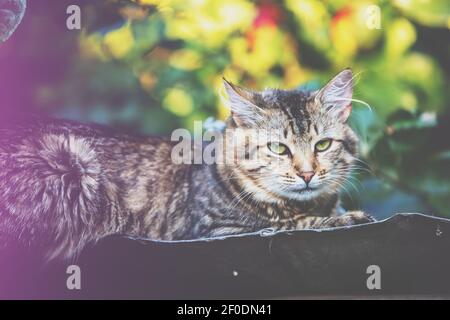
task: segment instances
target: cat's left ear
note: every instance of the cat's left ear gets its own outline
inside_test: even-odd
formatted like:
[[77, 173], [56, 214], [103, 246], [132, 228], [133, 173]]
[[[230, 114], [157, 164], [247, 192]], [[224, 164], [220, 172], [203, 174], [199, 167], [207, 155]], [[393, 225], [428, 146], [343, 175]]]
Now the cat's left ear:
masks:
[[332, 112], [340, 121], [345, 122], [347, 121], [351, 113], [352, 108], [353, 80], [353, 72], [349, 68], [342, 71], [326, 84], [316, 95], [315, 99], [317, 104], [319, 104], [322, 108], [326, 108], [327, 112]]

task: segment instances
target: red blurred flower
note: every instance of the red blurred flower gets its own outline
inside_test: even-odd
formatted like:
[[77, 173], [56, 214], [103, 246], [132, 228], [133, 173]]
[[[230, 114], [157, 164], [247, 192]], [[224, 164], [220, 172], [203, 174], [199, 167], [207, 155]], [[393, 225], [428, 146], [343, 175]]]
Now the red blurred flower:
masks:
[[349, 6], [346, 6], [336, 12], [332, 19], [332, 27], [341, 21], [344, 20], [352, 15], [354, 9]]
[[265, 1], [259, 5], [257, 14], [253, 22], [252, 26], [250, 30], [247, 34], [248, 43], [250, 48], [253, 48], [255, 37], [255, 31], [262, 27], [272, 27], [274, 28], [278, 26], [281, 19], [281, 11], [279, 6], [270, 1]]

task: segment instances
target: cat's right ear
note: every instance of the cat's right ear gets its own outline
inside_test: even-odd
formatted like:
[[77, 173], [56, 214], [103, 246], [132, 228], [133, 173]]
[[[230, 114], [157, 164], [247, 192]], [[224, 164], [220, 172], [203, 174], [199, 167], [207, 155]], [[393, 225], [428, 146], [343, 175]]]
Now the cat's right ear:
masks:
[[230, 108], [232, 118], [237, 125], [241, 127], [253, 127], [260, 123], [263, 118], [264, 114], [264, 110], [255, 105], [252, 100], [254, 93], [248, 90], [238, 86], [234, 85], [230, 82], [223, 78], [224, 87], [228, 97], [223, 99], [223, 103]]

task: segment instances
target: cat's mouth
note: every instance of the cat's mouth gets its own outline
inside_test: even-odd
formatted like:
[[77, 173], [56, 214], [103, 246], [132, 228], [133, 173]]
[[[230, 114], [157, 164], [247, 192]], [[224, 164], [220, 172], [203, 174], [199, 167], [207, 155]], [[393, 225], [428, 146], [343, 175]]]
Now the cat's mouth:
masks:
[[312, 199], [318, 196], [319, 196], [320, 192], [319, 187], [301, 186], [296, 186], [298, 187], [293, 187], [288, 190], [287, 194], [284, 195], [288, 196], [291, 199], [295, 199], [301, 201], [311, 200]]
[[306, 187], [299, 187], [291, 189], [295, 192], [302, 193], [308, 193], [313, 192], [318, 190], [318, 187], [314, 187], [308, 186]]

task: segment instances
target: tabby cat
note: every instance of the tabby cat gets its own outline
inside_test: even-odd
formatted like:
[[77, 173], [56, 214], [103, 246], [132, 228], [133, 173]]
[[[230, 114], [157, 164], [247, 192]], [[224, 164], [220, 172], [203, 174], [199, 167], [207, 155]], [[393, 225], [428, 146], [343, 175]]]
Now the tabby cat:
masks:
[[44, 248], [49, 259], [70, 259], [76, 257], [86, 245], [110, 235], [121, 235], [159, 240], [174, 240], [206, 238], [253, 232], [268, 228], [283, 230], [332, 227], [365, 223], [373, 220], [370, 216], [358, 211], [339, 215], [339, 190], [352, 170], [357, 152], [357, 137], [346, 123], [351, 111], [353, 76], [351, 70], [345, 69], [319, 91], [291, 91], [267, 89], [262, 92], [254, 92], [224, 81], [231, 113], [225, 127], [232, 132], [243, 132], [257, 128], [263, 132], [275, 129], [282, 133], [275, 141], [265, 134], [248, 152], [258, 156], [258, 164], [245, 158], [236, 165], [218, 164], [174, 164], [171, 151], [176, 143], [168, 139], [152, 137], [137, 137], [114, 133], [105, 128], [60, 120], [39, 120], [23, 125], [10, 125], [0, 129], [0, 242], [15, 241], [34, 247]]

